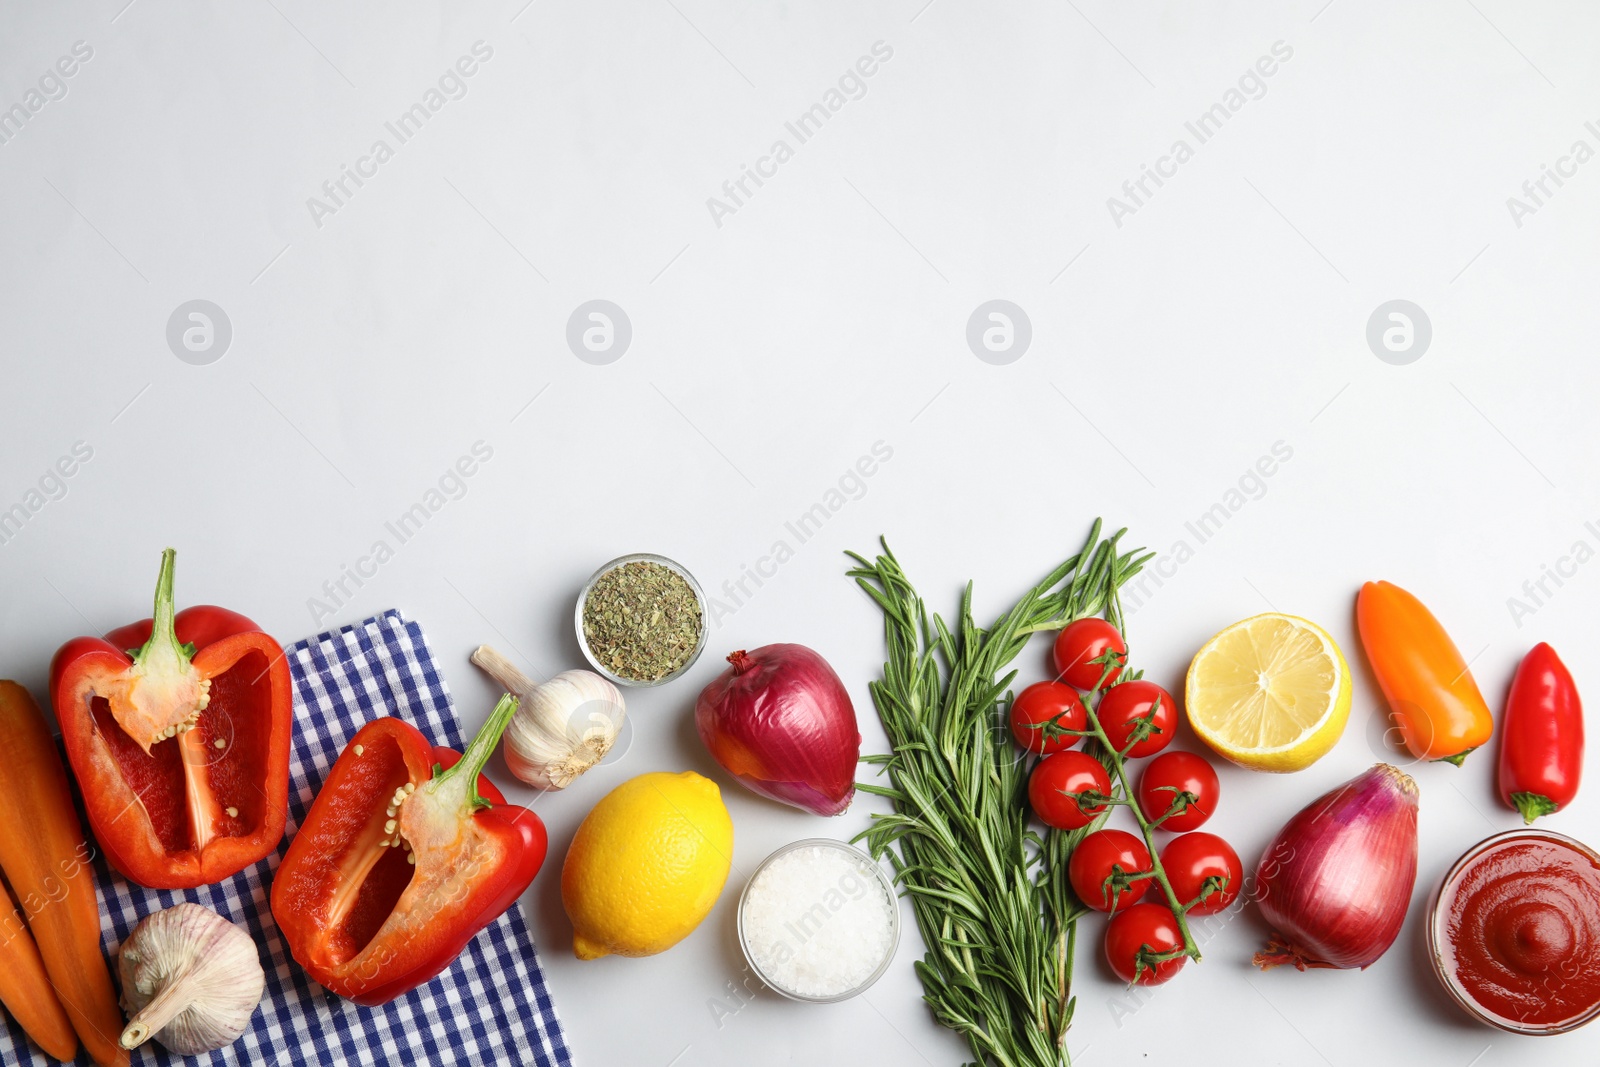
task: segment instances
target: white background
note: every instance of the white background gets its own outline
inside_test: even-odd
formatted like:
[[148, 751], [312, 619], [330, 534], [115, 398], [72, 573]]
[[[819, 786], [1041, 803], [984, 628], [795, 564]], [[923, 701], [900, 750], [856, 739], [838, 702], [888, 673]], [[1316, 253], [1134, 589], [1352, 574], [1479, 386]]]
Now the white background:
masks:
[[[709, 1003], [743, 974], [732, 925], [737, 892], [760, 858], [796, 837], [855, 834], [875, 800], [830, 823], [750, 796], [717, 771], [693, 733], [692, 700], [733, 648], [799, 640], [826, 654], [855, 694], [867, 752], [885, 748], [865, 690], [882, 657], [879, 615], [845, 577], [843, 552], [887, 535], [921, 590], [943, 609], [970, 576], [988, 618], [1079, 544], [1096, 514], [1158, 551], [1194, 550], [1141, 600], [1130, 626], [1135, 662], [1175, 689], [1194, 650], [1218, 627], [1271, 606], [1325, 623], [1357, 666], [1356, 709], [1340, 745], [1305, 773], [1272, 778], [1225, 766], [1218, 829], [1251, 861], [1291, 811], [1392, 752], [1352, 628], [1360, 582], [1385, 577], [1413, 589], [1445, 620], [1497, 711], [1517, 660], [1538, 639], [1553, 641], [1586, 689], [1600, 692], [1595, 566], [1581, 564], [1534, 602], [1522, 590], [1581, 541], [1600, 549], [1594, 351], [1598, 162], [1588, 163], [1518, 226], [1506, 204], [1600, 119], [1599, 14], [1591, 6], [1478, 0], [1201, 5], [671, 2], [486, 4], [45, 4], [0, 3], [0, 108], [19, 102], [78, 40], [94, 54], [0, 151], [0, 341], [5, 373], [0, 509], [16, 504], [80, 440], [94, 456], [0, 548], [0, 670], [43, 694], [47, 658], [65, 638], [146, 615], [160, 548], [179, 547], [178, 600], [236, 607], [284, 642], [397, 605], [425, 626], [470, 729], [494, 697], [466, 655], [489, 641], [535, 674], [580, 665], [570, 621], [577, 587], [605, 559], [643, 549], [679, 558], [714, 592], [757, 560], [879, 440], [893, 457], [713, 633], [711, 652], [679, 683], [630, 696], [631, 746], [567, 792], [536, 800], [551, 832], [552, 857], [525, 901], [578, 1063], [667, 1065], [854, 1061], [954, 1065], [966, 1051], [920, 1004], [911, 929], [888, 976], [857, 1001], [816, 1008], [761, 995], [718, 1028]], [[1553, 1040], [1504, 1036], [1455, 1014], [1427, 970], [1418, 922], [1434, 882], [1466, 847], [1518, 821], [1495, 800], [1490, 750], [1461, 768], [1423, 766], [1420, 883], [1402, 940], [1367, 973], [1255, 973], [1248, 961], [1266, 931], [1248, 911], [1137, 1011], [1098, 957], [1099, 921], [1086, 921], [1077, 979], [1076, 1062], [1509, 1064], [1594, 1059], [1600, 1027]], [[575, 962], [558, 894], [559, 859], [587, 807], [628, 775], [688, 767], [718, 779], [736, 822], [735, 870], [715, 912], [689, 940], [653, 959]], [[319, 227], [307, 205], [480, 39], [494, 51], [454, 98]], [[1279, 40], [1294, 53], [1169, 182], [1117, 226], [1106, 201], [1161, 156]], [[595, 297], [615, 301], [632, 320], [632, 346], [607, 367], [580, 362], [564, 342], [568, 315]], [[972, 309], [999, 297], [1027, 311], [1033, 345], [1010, 366], [980, 362], [964, 341]], [[234, 338], [219, 362], [189, 366], [167, 347], [168, 316], [197, 297], [225, 309]], [[1399, 297], [1432, 319], [1433, 344], [1409, 366], [1380, 362], [1364, 339], [1373, 309]], [[403, 546], [385, 530], [479, 440], [494, 457]], [[808, 144], [784, 130], [880, 40], [894, 53]], [[1204, 544], [1187, 529], [1280, 440], [1294, 453]], [[781, 137], [795, 155], [718, 225], [706, 203]], [[383, 538], [398, 550], [352, 597], [323, 591]], [[1600, 786], [1547, 824], [1595, 842]]]

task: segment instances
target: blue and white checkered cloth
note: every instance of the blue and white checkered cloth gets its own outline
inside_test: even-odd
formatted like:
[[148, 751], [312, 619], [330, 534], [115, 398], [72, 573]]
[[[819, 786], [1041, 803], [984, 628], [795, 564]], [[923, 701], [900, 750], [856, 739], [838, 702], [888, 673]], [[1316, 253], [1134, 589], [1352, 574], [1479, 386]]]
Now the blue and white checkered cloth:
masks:
[[[186, 891], [145, 890], [112, 873], [99, 856], [95, 863], [102, 911], [111, 918], [103, 933], [106, 950], [114, 962], [116, 948], [143, 916], [189, 899], [245, 927], [261, 949], [266, 978], [265, 995], [247, 1030], [236, 1043], [209, 1054], [187, 1058], [171, 1054], [152, 1040], [131, 1055], [135, 1064], [339, 1064], [410, 1067], [421, 1064], [526, 1065], [570, 1067], [570, 1054], [520, 905], [515, 905], [468, 944], [458, 960], [432, 981], [380, 1007], [363, 1007], [322, 989], [294, 961], [269, 911], [270, 879], [332, 764], [356, 730], [375, 716], [394, 715], [412, 722], [435, 743], [461, 749], [462, 737], [452, 702], [420, 627], [393, 609], [367, 621], [304, 640], [287, 649], [295, 693], [288, 821], [283, 843], [272, 856], [220, 883]], [[0, 1064], [52, 1065], [7, 1015], [0, 1036]], [[91, 1063], [81, 1050], [78, 1063]]]

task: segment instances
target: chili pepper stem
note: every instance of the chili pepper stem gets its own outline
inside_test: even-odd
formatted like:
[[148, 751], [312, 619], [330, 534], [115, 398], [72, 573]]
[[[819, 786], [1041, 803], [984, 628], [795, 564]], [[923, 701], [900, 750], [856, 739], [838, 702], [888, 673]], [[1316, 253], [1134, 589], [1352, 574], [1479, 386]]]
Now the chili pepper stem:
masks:
[[1526, 825], [1530, 825], [1539, 817], [1558, 811], [1559, 805], [1544, 795], [1528, 792], [1515, 792], [1510, 795], [1511, 800], [1523, 817]]
[[163, 1029], [174, 1019], [189, 1007], [204, 990], [204, 978], [195, 974], [195, 968], [191, 965], [182, 976], [170, 982], [132, 1018], [120, 1035], [119, 1044], [126, 1049], [134, 1049]]
[[463, 805], [470, 813], [493, 805], [485, 799], [478, 793], [477, 782], [480, 773], [498, 744], [503, 733], [518, 708], [519, 700], [507, 692], [502, 695], [494, 710], [467, 748], [459, 762], [449, 769], [435, 775], [425, 788], [435, 796], [456, 782], [463, 795]]

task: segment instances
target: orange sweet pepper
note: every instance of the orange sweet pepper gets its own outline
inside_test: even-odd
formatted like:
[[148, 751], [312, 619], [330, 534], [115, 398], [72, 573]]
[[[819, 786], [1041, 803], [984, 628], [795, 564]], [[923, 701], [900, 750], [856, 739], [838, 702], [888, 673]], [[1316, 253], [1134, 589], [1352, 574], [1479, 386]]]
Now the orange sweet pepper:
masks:
[[1487, 743], [1493, 731], [1493, 718], [1462, 655], [1433, 614], [1415, 596], [1390, 582], [1364, 583], [1357, 598], [1357, 623], [1362, 644], [1408, 750], [1419, 759], [1448, 761], [1459, 766], [1469, 752]]

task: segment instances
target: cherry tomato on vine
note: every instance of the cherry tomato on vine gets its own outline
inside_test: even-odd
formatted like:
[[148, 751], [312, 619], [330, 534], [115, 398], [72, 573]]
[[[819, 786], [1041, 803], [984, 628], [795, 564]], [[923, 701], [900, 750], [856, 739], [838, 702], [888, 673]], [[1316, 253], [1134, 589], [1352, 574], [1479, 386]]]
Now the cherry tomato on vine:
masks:
[[1185, 800], [1184, 808], [1159, 822], [1159, 829], [1185, 833], [1198, 828], [1213, 814], [1220, 794], [1220, 784], [1216, 772], [1204, 757], [1190, 752], [1170, 751], [1158, 755], [1145, 766], [1137, 788], [1137, 797], [1142, 813], [1151, 821], [1161, 820], [1179, 798]]
[[1099, 721], [1113, 747], [1120, 752], [1128, 747], [1138, 720], [1149, 716], [1155, 707], [1150, 733], [1125, 753], [1126, 758], [1140, 758], [1152, 755], [1166, 747], [1175, 735], [1178, 717], [1176, 704], [1170, 693], [1152, 681], [1135, 680], [1118, 684], [1103, 692], [1097, 710]]
[[1126, 882], [1125, 876], [1149, 871], [1152, 866], [1150, 854], [1144, 842], [1132, 833], [1116, 829], [1102, 829], [1086, 836], [1071, 853], [1068, 868], [1069, 879], [1079, 898], [1090, 907], [1103, 912], [1113, 912], [1136, 903], [1145, 893], [1150, 884], [1150, 878]]
[[1058, 676], [1069, 685], [1084, 691], [1092, 690], [1104, 673], [1105, 664], [1092, 662], [1108, 652], [1114, 652], [1119, 659], [1105, 683], [1108, 687], [1116, 680], [1126, 659], [1127, 648], [1121, 632], [1112, 624], [1102, 618], [1088, 617], [1072, 621], [1063, 628], [1053, 644], [1053, 660]]
[[1076, 796], [1064, 795], [1088, 792], [1109, 798], [1112, 790], [1109, 776], [1100, 761], [1080, 751], [1068, 750], [1044, 757], [1035, 768], [1029, 780], [1028, 791], [1030, 804], [1037, 817], [1055, 829], [1070, 830], [1085, 826], [1107, 808], [1105, 804], [1082, 807]]
[[1183, 939], [1176, 919], [1169, 907], [1141, 902], [1112, 915], [1106, 931], [1105, 948], [1107, 959], [1114, 973], [1126, 982], [1152, 986], [1164, 983], [1179, 971], [1187, 960], [1187, 955], [1159, 962], [1141, 960], [1141, 954], [1170, 952], [1183, 947]]
[[1200, 896], [1209, 877], [1226, 881], [1187, 911], [1189, 915], [1208, 915], [1224, 910], [1237, 898], [1242, 888], [1243, 874], [1240, 860], [1234, 849], [1222, 838], [1208, 832], [1192, 832], [1174, 838], [1161, 852], [1161, 862], [1179, 904], [1186, 904]]
[[1086, 711], [1078, 692], [1070, 686], [1060, 682], [1042, 681], [1026, 687], [1013, 700], [1010, 713], [1010, 728], [1015, 741], [1029, 752], [1049, 754], [1073, 747], [1080, 739], [1078, 735], [1061, 731], [1084, 731], [1087, 722]]

